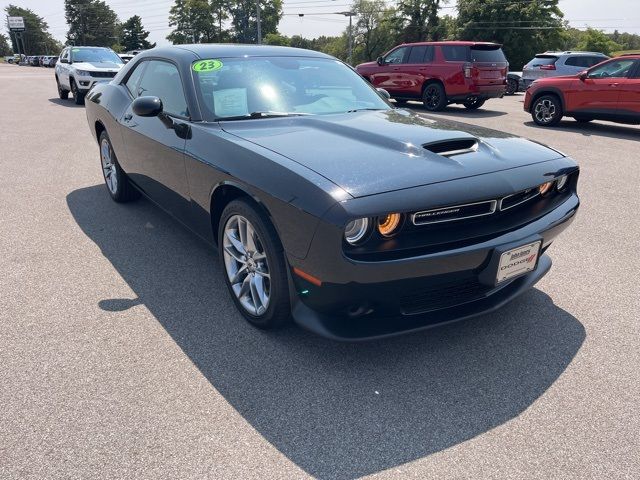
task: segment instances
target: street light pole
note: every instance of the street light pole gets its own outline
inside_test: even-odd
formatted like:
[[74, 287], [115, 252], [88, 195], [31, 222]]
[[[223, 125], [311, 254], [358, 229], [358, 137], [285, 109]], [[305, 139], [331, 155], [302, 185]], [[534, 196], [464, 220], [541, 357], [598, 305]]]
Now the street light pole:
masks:
[[352, 26], [352, 17], [358, 15], [352, 11], [346, 11], [344, 12], [337, 12], [337, 14], [347, 16], [349, 17], [348, 38], [348, 64], [352, 64], [353, 37]]

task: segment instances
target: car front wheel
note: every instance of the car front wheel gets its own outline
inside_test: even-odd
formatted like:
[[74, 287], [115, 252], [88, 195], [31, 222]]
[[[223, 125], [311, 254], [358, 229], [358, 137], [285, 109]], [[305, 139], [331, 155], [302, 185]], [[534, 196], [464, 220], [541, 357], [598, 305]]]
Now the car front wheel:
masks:
[[544, 126], [553, 126], [559, 123], [563, 115], [562, 106], [558, 97], [554, 95], [544, 95], [535, 101], [532, 107], [532, 118], [537, 125]]
[[83, 105], [84, 103], [84, 94], [80, 92], [79, 88], [77, 86], [76, 82], [72, 79], [70, 82], [71, 91], [74, 99], [75, 104], [79, 105]]
[[103, 131], [99, 137], [101, 164], [103, 175], [108, 192], [114, 201], [121, 203], [128, 202], [139, 198], [140, 194], [130, 183], [127, 176], [118, 163], [117, 158], [113, 149], [107, 132]]
[[237, 308], [249, 323], [261, 329], [269, 329], [278, 327], [286, 323], [290, 317], [290, 304], [285, 262], [283, 249], [274, 228], [261, 212], [250, 203], [241, 199], [233, 201], [227, 205], [222, 213], [218, 235], [219, 256], [226, 283]]

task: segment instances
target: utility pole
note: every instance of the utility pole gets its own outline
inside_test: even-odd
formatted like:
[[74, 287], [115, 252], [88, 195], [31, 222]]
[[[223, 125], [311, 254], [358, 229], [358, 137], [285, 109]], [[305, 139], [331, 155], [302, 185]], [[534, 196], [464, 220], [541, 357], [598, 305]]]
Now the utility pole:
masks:
[[352, 17], [358, 15], [352, 11], [347, 11], [343, 12], [338, 12], [335, 14], [347, 16], [349, 17], [348, 38], [348, 62], [351, 66], [352, 62], [353, 36], [352, 25]]
[[260, 4], [259, 0], [256, 0], [256, 7], [257, 29], [257, 44], [261, 44], [262, 43], [261, 22], [261, 13]]

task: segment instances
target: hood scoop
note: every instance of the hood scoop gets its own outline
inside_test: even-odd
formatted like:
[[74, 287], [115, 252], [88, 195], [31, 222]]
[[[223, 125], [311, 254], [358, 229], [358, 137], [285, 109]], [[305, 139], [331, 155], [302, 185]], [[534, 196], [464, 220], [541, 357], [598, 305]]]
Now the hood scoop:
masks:
[[454, 139], [450, 139], [428, 143], [423, 145], [423, 148], [439, 155], [446, 157], [475, 152], [479, 146], [479, 139], [466, 137], [468, 138]]

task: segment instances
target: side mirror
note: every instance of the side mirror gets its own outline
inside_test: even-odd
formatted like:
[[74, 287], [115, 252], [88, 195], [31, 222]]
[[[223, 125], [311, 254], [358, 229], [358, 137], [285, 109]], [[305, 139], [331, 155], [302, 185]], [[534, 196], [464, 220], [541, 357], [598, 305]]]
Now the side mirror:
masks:
[[379, 56], [376, 61], [379, 66], [381, 66], [385, 64], [385, 62], [382, 56]]
[[588, 71], [582, 71], [578, 76], [578, 77], [581, 81], [585, 81], [588, 77]]
[[135, 115], [143, 117], [152, 117], [157, 116], [163, 111], [163, 107], [162, 102], [158, 97], [152, 96], [144, 96], [138, 98], [133, 101], [132, 106], [132, 110]]
[[377, 92], [384, 98], [388, 100], [392, 99], [390, 93], [386, 90], [382, 88], [376, 88]]
[[60, 63], [68, 64], [70, 63], [68, 59], [64, 58], [61, 58], [60, 61]]

